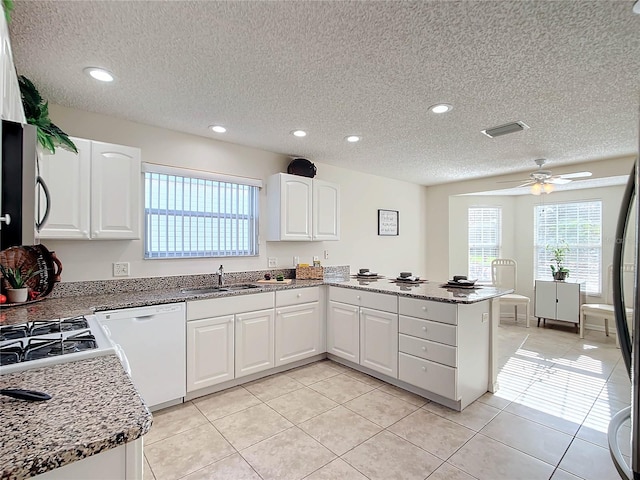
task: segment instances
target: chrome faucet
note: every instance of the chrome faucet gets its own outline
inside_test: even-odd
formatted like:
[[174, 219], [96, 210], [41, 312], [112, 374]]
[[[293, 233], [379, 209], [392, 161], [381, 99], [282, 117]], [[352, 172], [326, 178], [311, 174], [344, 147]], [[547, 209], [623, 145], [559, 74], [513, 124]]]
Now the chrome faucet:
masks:
[[223, 286], [224, 284], [224, 274], [223, 265], [220, 265], [219, 269], [217, 270], [218, 280], [218, 286]]

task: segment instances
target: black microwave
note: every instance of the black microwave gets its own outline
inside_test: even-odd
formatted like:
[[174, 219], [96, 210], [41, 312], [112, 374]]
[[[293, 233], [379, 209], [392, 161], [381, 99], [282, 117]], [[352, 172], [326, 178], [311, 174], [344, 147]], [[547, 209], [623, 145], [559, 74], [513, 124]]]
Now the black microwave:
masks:
[[5, 249], [11, 246], [20, 245], [30, 245], [39, 243], [38, 232], [47, 219], [49, 208], [49, 194], [46, 186], [38, 174], [36, 145], [37, 141], [37, 135], [36, 128], [32, 125], [2, 120], [1, 129], [2, 144], [0, 155], [0, 248]]

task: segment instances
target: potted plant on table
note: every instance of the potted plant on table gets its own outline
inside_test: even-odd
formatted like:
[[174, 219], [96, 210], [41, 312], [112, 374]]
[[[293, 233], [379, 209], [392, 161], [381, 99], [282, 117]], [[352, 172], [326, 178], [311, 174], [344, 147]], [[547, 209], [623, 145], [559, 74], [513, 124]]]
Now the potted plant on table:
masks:
[[562, 244], [554, 247], [547, 245], [546, 249], [551, 252], [552, 256], [551, 260], [556, 264], [554, 265], [550, 265], [550, 269], [551, 269], [554, 280], [559, 281], [564, 281], [569, 275], [569, 269], [563, 266], [567, 252], [571, 249], [569, 249], [568, 243], [564, 242]]
[[32, 268], [23, 274], [20, 267], [13, 268], [0, 265], [0, 271], [5, 281], [9, 284], [10, 288], [7, 289], [7, 298], [9, 303], [18, 303], [27, 301], [29, 288], [27, 285], [27, 281], [36, 275], [40, 273], [40, 270], [36, 271]]

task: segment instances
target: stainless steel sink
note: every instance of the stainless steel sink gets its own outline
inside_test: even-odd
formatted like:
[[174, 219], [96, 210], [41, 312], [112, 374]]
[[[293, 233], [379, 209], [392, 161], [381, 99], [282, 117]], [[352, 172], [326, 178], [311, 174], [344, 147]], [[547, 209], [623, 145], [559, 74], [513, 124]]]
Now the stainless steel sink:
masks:
[[189, 288], [181, 289], [180, 292], [184, 294], [206, 294], [210, 293], [225, 292], [229, 290], [224, 287], [198, 287], [196, 288]]
[[221, 286], [205, 287], [185, 288], [180, 290], [181, 293], [186, 294], [204, 294], [224, 292], [233, 291], [246, 290], [256, 288], [260, 286], [251, 284], [238, 284], [236, 285], [229, 285]]
[[260, 288], [258, 285], [250, 284], [241, 284], [237, 285], [228, 285], [222, 288], [225, 288], [230, 291], [245, 290], [249, 289]]

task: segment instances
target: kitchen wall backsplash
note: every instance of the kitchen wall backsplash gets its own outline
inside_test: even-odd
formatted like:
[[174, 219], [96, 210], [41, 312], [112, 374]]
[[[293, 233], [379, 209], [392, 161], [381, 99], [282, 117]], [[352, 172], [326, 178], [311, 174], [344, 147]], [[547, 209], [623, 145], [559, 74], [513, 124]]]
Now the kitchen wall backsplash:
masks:
[[[85, 295], [109, 294], [123, 292], [133, 292], [185, 288], [195, 288], [205, 286], [216, 285], [218, 280], [217, 274], [202, 274], [198, 275], [191, 275], [163, 277], [134, 278], [107, 280], [56, 283], [49, 297], [54, 298]], [[244, 272], [225, 272], [225, 284], [250, 283], [262, 279], [267, 272], [273, 276], [281, 274], [286, 278], [295, 278], [295, 269], [272, 269]], [[325, 266], [324, 271], [325, 278], [333, 280], [340, 279], [348, 279], [350, 272], [350, 265], [343, 266]]]

